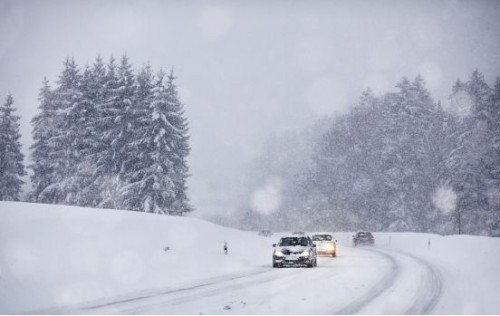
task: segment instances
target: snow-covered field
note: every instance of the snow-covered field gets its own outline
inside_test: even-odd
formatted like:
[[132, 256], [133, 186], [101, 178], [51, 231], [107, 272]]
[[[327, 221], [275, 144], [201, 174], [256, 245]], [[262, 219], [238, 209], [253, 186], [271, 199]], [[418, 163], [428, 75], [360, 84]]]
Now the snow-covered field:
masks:
[[[272, 246], [278, 235], [268, 238], [258, 236], [256, 232], [245, 232], [223, 227], [196, 218], [160, 216], [133, 212], [10, 202], [0, 202], [0, 313], [62, 313], [107, 314], [111, 313], [180, 314], [355, 314], [427, 313], [448, 314], [500, 314], [500, 238], [468, 236], [449, 236], [409, 233], [375, 233], [376, 246], [351, 248], [351, 233], [335, 233], [339, 245], [338, 258], [320, 258], [317, 269], [296, 268], [271, 269]], [[224, 241], [229, 243], [229, 255], [223, 253]]]

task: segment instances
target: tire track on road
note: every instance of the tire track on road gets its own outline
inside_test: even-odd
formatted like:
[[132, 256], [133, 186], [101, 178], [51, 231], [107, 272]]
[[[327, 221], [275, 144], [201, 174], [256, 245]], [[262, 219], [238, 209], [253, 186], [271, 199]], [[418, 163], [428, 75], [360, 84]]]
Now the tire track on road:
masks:
[[406, 253], [402, 253], [405, 255], [419, 262], [426, 267], [428, 276], [423, 283], [419, 291], [420, 297], [416, 299], [413, 305], [407, 310], [405, 314], [430, 314], [436, 306], [440, 299], [442, 292], [442, 286], [441, 279], [440, 275], [436, 269], [426, 261], [425, 261], [420, 258], [413, 255]]
[[[414, 296], [409, 298], [408, 306], [403, 308], [399, 311], [392, 311], [389, 313], [404, 314], [428, 314], [433, 311], [440, 299], [442, 290], [441, 277], [437, 270], [430, 264], [426, 261], [414, 255], [405, 252], [386, 249], [380, 249], [375, 248], [371, 249], [364, 249], [381, 255], [391, 262], [393, 273], [389, 272], [390, 275], [386, 275], [381, 283], [372, 288], [373, 292], [364, 295], [352, 302], [347, 306], [335, 312], [341, 314], [352, 314], [369, 311], [368, 313], [380, 313], [376, 308], [376, 312], [370, 311], [371, 305], [380, 305], [380, 301], [384, 295], [396, 295], [393, 293], [398, 291], [398, 284], [406, 274], [411, 272], [406, 272], [398, 257], [403, 257], [412, 261], [422, 268], [424, 272], [424, 276], [417, 286], [414, 291]], [[407, 285], [403, 283], [399, 286]], [[404, 295], [403, 298], [409, 297]]]
[[[244, 288], [259, 284], [266, 283], [280, 279], [274, 275], [270, 275], [263, 278], [258, 278], [252, 277], [247, 280], [238, 279], [244, 282], [232, 282], [236, 280], [229, 280], [212, 284], [202, 288], [195, 288], [191, 290], [179, 292], [175, 292], [159, 297], [162, 300], [153, 302], [146, 302], [145, 304], [137, 305], [122, 309], [118, 309], [121, 314], [134, 314], [151, 313], [151, 310], [164, 308], [160, 314], [168, 314], [168, 308], [193, 301], [197, 301], [200, 297], [204, 298], [216, 296], [222, 293], [225, 294]], [[282, 277], [289, 277], [289, 275], [283, 275]], [[177, 296], [180, 292], [181, 295]]]
[[[105, 313], [110, 308], [115, 312], [122, 314], [139, 314], [143, 312], [149, 313], [148, 310], [155, 309], [165, 306], [165, 308], [197, 300], [201, 297], [205, 297], [216, 296], [222, 293], [230, 293], [239, 289], [253, 286], [288, 278], [293, 278], [297, 277], [297, 273], [292, 275], [281, 270], [270, 269], [242, 276], [227, 278], [221, 278], [216, 281], [168, 291], [151, 295], [135, 297], [130, 299], [111, 302], [104, 304], [96, 305], [81, 309], [79, 310], [91, 313]], [[305, 273], [312, 270], [304, 269], [298, 273]]]
[[191, 282], [191, 284], [177, 288], [162, 288], [154, 290], [145, 290], [101, 299], [97, 300], [89, 301], [68, 306], [64, 306], [41, 310], [29, 314], [64, 314], [85, 311], [91, 312], [103, 308], [130, 303], [176, 293], [186, 292], [209, 286], [223, 282], [231, 281], [245, 278], [258, 276], [270, 272], [269, 270], [258, 270], [245, 273], [240, 273], [217, 277], [208, 278], [198, 283]]
[[392, 256], [370, 249], [362, 249], [372, 252], [376, 253], [381, 256], [388, 261], [390, 265], [389, 272], [378, 283], [362, 296], [351, 302], [346, 306], [341, 309], [334, 312], [334, 314], [355, 314], [368, 305], [375, 299], [394, 285], [398, 277], [400, 272], [400, 268], [396, 261]]

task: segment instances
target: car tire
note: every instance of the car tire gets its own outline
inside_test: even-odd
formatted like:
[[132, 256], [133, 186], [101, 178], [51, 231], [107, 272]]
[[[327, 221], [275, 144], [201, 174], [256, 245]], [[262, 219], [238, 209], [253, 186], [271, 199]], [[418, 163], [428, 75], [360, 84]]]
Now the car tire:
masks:
[[332, 257], [336, 257], [336, 252], [335, 250], [332, 254]]
[[280, 268], [280, 265], [278, 263], [274, 263], [273, 261], [273, 268]]
[[314, 267], [317, 267], [317, 259], [315, 259], [314, 263]]

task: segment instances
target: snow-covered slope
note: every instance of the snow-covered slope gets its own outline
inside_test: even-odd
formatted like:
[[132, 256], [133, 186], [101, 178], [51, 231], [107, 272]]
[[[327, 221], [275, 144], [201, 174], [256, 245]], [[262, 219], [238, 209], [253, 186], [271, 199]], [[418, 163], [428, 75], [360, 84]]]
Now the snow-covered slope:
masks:
[[[133, 212], [26, 203], [0, 202], [0, 313], [14, 313], [73, 303], [142, 290], [183, 284], [204, 278], [243, 273], [270, 264], [271, 240], [260, 237], [253, 238], [256, 234], [223, 227], [195, 218], [164, 216]], [[229, 255], [225, 256], [223, 252], [224, 240], [229, 244]], [[164, 247], [171, 247], [166, 252]]]
[[[320, 258], [318, 269], [271, 269], [272, 244], [278, 235], [268, 238], [258, 236], [255, 232], [244, 232], [219, 226], [195, 218], [160, 216], [134, 212], [9, 202], [0, 202], [0, 313], [46, 312], [51, 313], [160, 313], [272, 314], [403, 313], [500, 314], [500, 239], [470, 236], [444, 236], [409, 233], [375, 233], [376, 247], [351, 247], [351, 233], [334, 233], [339, 243], [338, 258]], [[229, 255], [223, 253], [224, 240], [229, 243]]]

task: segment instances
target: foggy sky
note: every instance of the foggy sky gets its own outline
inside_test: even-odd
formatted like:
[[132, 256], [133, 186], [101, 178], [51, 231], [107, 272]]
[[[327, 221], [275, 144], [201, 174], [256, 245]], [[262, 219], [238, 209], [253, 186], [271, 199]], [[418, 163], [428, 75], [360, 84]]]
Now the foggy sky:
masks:
[[344, 113], [368, 85], [377, 93], [387, 92], [404, 76], [413, 77], [422, 73], [433, 96], [445, 103], [453, 83], [459, 77], [465, 80], [477, 67], [491, 84], [500, 73], [500, 1], [180, 1], [14, 1], [0, 0], [0, 96], [2, 103], [8, 92], [12, 92], [21, 120], [23, 151], [28, 161], [31, 142], [31, 119], [37, 110], [37, 97], [44, 75], [54, 84], [62, 69], [62, 62], [68, 56], [73, 56], [79, 65], [92, 64], [98, 53], [106, 60], [113, 54], [117, 59], [125, 52], [137, 68], [148, 62], [156, 69], [174, 67], [183, 103], [190, 123], [192, 153], [189, 159], [191, 176], [189, 180], [190, 196], [198, 214], [231, 210], [237, 205], [237, 192], [247, 164], [258, 154], [262, 144], [269, 135], [306, 126], [320, 116]]

